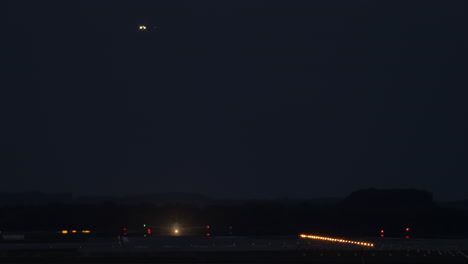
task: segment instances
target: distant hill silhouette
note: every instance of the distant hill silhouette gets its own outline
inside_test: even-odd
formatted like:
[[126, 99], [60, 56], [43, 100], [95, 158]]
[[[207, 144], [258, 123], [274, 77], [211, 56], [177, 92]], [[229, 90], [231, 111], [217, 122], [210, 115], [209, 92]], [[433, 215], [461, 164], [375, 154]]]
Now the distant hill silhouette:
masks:
[[[341, 204], [351, 207], [371, 208], [388, 207], [397, 207], [402, 208], [426, 206], [432, 206], [433, 202], [432, 193], [424, 190], [408, 189], [372, 189], [360, 190], [353, 192], [345, 198], [317, 198], [299, 199], [287, 198], [265, 199], [223, 199], [195, 193], [183, 192], [163, 192], [147, 194], [137, 194], [117, 196], [75, 196], [71, 193], [58, 193], [52, 194], [37, 192], [32, 192], [14, 193], [10, 192], [0, 193], [0, 206], [19, 205], [41, 205], [58, 203], [67, 204], [71, 203], [86, 204], [115, 203], [116, 204], [150, 204], [159, 205], [170, 204], [207, 205], [221, 204], [226, 205], [239, 205], [247, 203], [261, 203], [265, 202], [274, 203], [285, 205], [302, 204], [319, 205], [330, 205]], [[444, 206], [455, 207], [461, 209], [468, 209], [468, 201], [457, 201], [440, 203]]]
[[421, 207], [429, 207], [433, 205], [433, 197], [431, 192], [423, 190], [409, 189], [376, 189], [372, 188], [370, 189], [360, 190], [353, 192], [344, 200], [344, 204], [348, 206], [354, 207], [377, 208], [386, 208], [391, 207], [398, 208]]
[[452, 201], [444, 202], [439, 203], [440, 205], [445, 207], [457, 209], [462, 210], [468, 210], [468, 200], [460, 200], [456, 201]]
[[386, 237], [404, 237], [405, 227], [411, 227], [411, 237], [468, 237], [468, 210], [458, 210], [465, 205], [466, 201], [456, 202], [450, 207], [443, 206], [439, 203], [433, 204], [431, 192], [410, 189], [400, 190], [388, 190], [368, 189], [354, 192], [344, 199], [329, 198], [325, 199], [299, 199], [283, 198], [264, 200], [247, 199], [243, 200], [235, 200], [219, 199], [199, 194], [178, 192], [169, 192], [137, 195], [111, 196], [91, 196], [73, 197], [70, 193], [54, 194], [47, 194], [35, 192], [23, 193], [0, 193], [0, 204], [3, 217], [0, 218], [0, 226], [3, 231], [26, 230], [32, 231], [43, 230], [50, 230], [54, 232], [58, 230], [77, 228], [93, 230], [97, 234], [114, 234], [124, 225], [134, 228], [140, 227], [143, 222], [159, 226], [167, 225], [177, 217], [194, 226], [210, 224], [217, 235], [224, 235], [232, 231], [234, 235], [288, 235], [306, 232], [326, 235], [355, 236], [378, 236], [381, 229], [385, 229]]
[[73, 203], [73, 195], [70, 193], [63, 193], [49, 194], [38, 192], [33, 192], [13, 193], [8, 192], [6, 193], [0, 193], [0, 206], [25, 205], [23, 206], [30, 205], [42, 205], [58, 203]]
[[20, 206], [35, 205], [58, 204], [68, 204], [72, 203], [79, 204], [100, 204], [104, 203], [127, 204], [151, 204], [155, 205], [174, 204], [182, 204], [203, 206], [216, 204], [229, 205], [241, 205], [247, 203], [262, 203], [266, 202], [287, 205], [298, 204], [302, 203], [309, 204], [319, 204], [328, 205], [340, 203], [344, 199], [340, 198], [322, 198], [300, 199], [285, 198], [267, 199], [224, 199], [212, 197], [201, 194], [185, 192], [165, 192], [145, 194], [136, 194], [117, 196], [101, 196], [97, 195], [75, 196], [71, 193], [59, 193], [53, 194], [37, 192], [31, 192], [11, 193], [0, 193], [0, 206]]
[[165, 192], [163, 193], [142, 194], [138, 195], [128, 195], [116, 197], [112, 196], [83, 196], [77, 198], [76, 202], [81, 203], [95, 203], [110, 202], [122, 204], [140, 204], [144, 203], [155, 204], [159, 205], [162, 204], [186, 204], [205, 205], [214, 203], [220, 200], [203, 195], [191, 193], [179, 192]]

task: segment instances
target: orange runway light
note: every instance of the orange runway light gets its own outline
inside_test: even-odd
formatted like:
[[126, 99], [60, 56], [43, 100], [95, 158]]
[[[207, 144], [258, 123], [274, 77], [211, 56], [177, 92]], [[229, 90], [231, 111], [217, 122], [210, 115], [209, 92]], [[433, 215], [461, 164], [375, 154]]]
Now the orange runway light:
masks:
[[370, 247], [374, 247], [374, 244], [360, 241], [354, 241], [341, 239], [325, 237], [318, 236], [312, 235], [300, 234], [299, 236], [302, 238], [307, 238], [317, 240], [321, 240], [335, 242], [342, 243], [353, 244]]

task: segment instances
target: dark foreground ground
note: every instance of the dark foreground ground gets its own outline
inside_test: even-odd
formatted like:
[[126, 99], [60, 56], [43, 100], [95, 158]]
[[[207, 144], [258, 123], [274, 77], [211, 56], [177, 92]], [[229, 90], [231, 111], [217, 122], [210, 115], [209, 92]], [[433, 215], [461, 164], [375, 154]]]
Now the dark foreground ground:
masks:
[[296, 237], [266, 237], [262, 238], [234, 237], [155, 237], [151, 238], [131, 237], [128, 243], [120, 244], [114, 239], [110, 238], [91, 239], [87, 242], [73, 243], [0, 243], [0, 263], [151, 263], [300, 263], [468, 263], [468, 240], [462, 240], [372, 239], [359, 239], [363, 241], [375, 243], [376, 247], [372, 248], [303, 239]]

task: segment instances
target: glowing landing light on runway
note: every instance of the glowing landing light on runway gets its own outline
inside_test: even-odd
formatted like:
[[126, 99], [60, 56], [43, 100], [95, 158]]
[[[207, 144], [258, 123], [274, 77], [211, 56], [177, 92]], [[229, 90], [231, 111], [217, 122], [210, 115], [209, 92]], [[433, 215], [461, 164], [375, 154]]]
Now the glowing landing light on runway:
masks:
[[302, 238], [307, 238], [317, 240], [322, 240], [341, 243], [353, 244], [370, 247], [374, 247], [374, 244], [360, 241], [354, 241], [341, 239], [325, 237], [312, 235], [300, 234], [299, 236]]

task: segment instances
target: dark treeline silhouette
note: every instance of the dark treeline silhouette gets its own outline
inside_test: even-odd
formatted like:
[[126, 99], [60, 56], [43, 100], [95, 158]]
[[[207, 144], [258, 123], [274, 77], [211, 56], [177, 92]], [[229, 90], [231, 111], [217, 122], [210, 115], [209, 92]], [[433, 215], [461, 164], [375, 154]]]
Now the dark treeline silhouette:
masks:
[[[35, 231], [39, 230], [55, 232], [64, 229], [91, 229], [94, 235], [118, 234], [123, 226], [139, 231], [143, 224], [154, 226], [170, 226], [176, 221], [185, 226], [201, 226], [210, 225], [212, 235], [295, 235], [301, 233], [309, 233], [333, 236], [380, 236], [380, 230], [384, 228], [386, 237], [402, 237], [409, 234], [413, 237], [467, 237], [468, 211], [434, 204], [430, 192], [415, 190], [382, 190], [371, 189], [354, 192], [344, 199], [320, 204], [313, 200], [300, 200], [238, 201], [206, 202], [183, 202], [174, 196], [174, 201], [154, 202], [145, 198], [144, 202], [138, 199], [131, 202], [102, 201], [78, 200], [74, 202], [25, 205], [5, 205], [1, 206], [0, 231], [9, 232]], [[407, 227], [412, 231], [405, 233]]]

